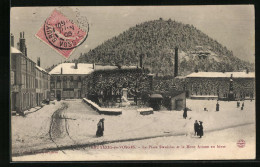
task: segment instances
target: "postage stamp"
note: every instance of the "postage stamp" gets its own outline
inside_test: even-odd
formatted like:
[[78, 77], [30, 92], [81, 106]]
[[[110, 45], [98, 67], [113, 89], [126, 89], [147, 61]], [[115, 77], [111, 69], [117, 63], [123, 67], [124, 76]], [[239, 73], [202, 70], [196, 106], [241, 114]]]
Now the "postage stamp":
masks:
[[83, 30], [80, 26], [75, 23], [78, 21], [71, 20], [62, 13], [59, 11], [55, 9], [52, 13], [46, 20], [43, 25], [37, 33], [36, 36], [48, 45], [54, 49], [60, 54], [66, 58], [69, 58], [73, 51], [85, 41], [88, 35], [88, 24], [84, 23], [84, 28]]

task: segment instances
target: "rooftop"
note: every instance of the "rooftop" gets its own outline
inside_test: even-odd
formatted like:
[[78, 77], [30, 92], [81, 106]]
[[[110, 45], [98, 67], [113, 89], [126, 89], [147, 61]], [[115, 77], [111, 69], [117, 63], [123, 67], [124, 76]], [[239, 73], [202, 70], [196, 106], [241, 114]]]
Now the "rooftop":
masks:
[[221, 72], [197, 72], [192, 73], [186, 76], [188, 78], [198, 78], [196, 77], [201, 78], [230, 78], [232, 73], [233, 78], [255, 78], [255, 72], [248, 72], [250, 73], [242, 72], [223, 72], [225, 73]]
[[61, 74], [61, 67], [62, 69], [62, 74], [89, 74], [93, 72], [94, 71], [93, 68], [93, 64], [79, 63], [78, 62], [78, 67], [79, 68], [75, 69], [75, 63], [63, 63], [61, 64], [60, 64], [50, 71], [49, 74]]
[[[114, 65], [95, 65], [95, 71], [111, 70], [119, 69], [119, 67]], [[137, 69], [137, 67], [135, 66], [121, 66], [121, 69]]]
[[[49, 74], [61, 74], [61, 67], [62, 69], [62, 74], [90, 74], [95, 71], [107, 71], [119, 69], [118, 66], [108, 65], [94, 65], [94, 70], [93, 68], [93, 64], [79, 63], [78, 62], [78, 67], [79, 68], [75, 69], [75, 63], [64, 63], [60, 64], [50, 71]], [[137, 67], [135, 66], [122, 66], [121, 69], [137, 69]]]
[[49, 73], [47, 71], [39, 66], [36, 65], [36, 69], [37, 68], [41, 71], [43, 71], [47, 73]]
[[11, 47], [11, 53], [21, 53], [21, 54], [23, 53], [14, 47]]

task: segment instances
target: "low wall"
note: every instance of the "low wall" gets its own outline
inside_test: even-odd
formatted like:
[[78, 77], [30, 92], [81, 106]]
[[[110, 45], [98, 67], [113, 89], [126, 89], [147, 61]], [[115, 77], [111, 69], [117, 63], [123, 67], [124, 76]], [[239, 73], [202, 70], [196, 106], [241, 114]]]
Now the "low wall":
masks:
[[140, 108], [142, 109], [137, 109], [137, 112], [142, 115], [148, 115], [153, 114], [153, 108]]
[[218, 98], [218, 96], [190, 96], [190, 99], [194, 99], [205, 100], [217, 100]]
[[114, 108], [103, 108], [99, 106], [95, 103], [88, 99], [84, 98], [83, 97], [83, 101], [89, 105], [100, 114], [111, 115], [121, 115], [122, 113], [122, 109]]

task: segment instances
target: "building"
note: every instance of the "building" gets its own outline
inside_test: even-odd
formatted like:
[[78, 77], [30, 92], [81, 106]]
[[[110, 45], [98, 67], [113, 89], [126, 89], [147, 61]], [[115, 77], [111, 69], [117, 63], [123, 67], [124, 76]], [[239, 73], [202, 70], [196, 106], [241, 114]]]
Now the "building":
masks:
[[85, 93], [84, 93], [82, 85], [83, 85], [83, 81], [85, 78], [87, 76], [94, 71], [93, 66], [93, 64], [75, 63], [62, 63], [57, 66], [48, 73], [51, 75], [50, 80], [50, 88], [51, 100], [58, 99], [76, 99], [85, 97]]
[[[27, 48], [25, 42], [24, 33], [20, 33], [19, 41], [17, 45], [19, 49], [14, 48], [14, 37], [11, 33], [10, 64], [10, 85], [11, 111], [14, 111], [18, 113], [23, 113], [24, 111], [37, 106], [41, 104], [44, 99], [47, 99], [47, 95], [42, 95], [42, 99], [38, 99], [38, 93], [41, 92], [47, 94], [49, 88], [48, 87], [49, 84], [48, 77], [50, 81], [49, 74], [43, 69], [37, 66], [35, 62], [30, 59], [27, 55]], [[39, 84], [41, 85], [39, 88]]]
[[36, 96], [35, 85], [35, 69], [36, 64], [30, 59], [17, 49], [13, 47], [11, 47], [11, 57], [10, 61], [11, 67], [10, 71], [11, 81], [11, 111], [21, 112], [36, 106], [36, 102], [35, 100]]
[[40, 67], [40, 58], [38, 58], [36, 68], [35, 88], [36, 90], [36, 104], [40, 106], [43, 101], [49, 101], [50, 99], [50, 75], [47, 71]]
[[228, 96], [230, 92], [230, 82], [232, 81], [233, 86], [232, 90], [232, 94], [233, 94], [235, 99], [253, 99], [255, 96], [255, 73], [253, 72], [246, 71], [244, 72], [196, 72], [186, 76], [187, 81], [188, 85], [187, 87], [189, 94], [190, 98], [216, 98], [223, 99], [228, 98]]

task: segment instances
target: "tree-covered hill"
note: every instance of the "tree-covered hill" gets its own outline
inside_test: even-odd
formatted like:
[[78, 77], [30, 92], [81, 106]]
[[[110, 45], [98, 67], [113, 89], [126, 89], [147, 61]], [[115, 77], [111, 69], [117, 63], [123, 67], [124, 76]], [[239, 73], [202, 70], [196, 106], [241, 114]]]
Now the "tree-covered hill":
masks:
[[196, 70], [201, 71], [241, 71], [247, 68], [252, 72], [254, 69], [254, 65], [239, 59], [233, 55], [232, 51], [230, 51], [215, 40], [211, 38], [193, 26], [170, 20], [164, 20], [160, 18], [159, 20], [149, 21], [135, 26], [115, 37], [106, 41], [102, 44], [87, 53], [82, 54], [79, 58], [79, 62], [92, 63], [107, 64], [138, 65], [140, 55], [143, 55], [143, 63], [145, 68], [149, 68], [151, 72], [159, 75], [160, 76], [168, 76], [174, 74], [174, 49], [177, 45], [179, 49], [179, 74], [184, 75], [188, 74]]

